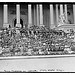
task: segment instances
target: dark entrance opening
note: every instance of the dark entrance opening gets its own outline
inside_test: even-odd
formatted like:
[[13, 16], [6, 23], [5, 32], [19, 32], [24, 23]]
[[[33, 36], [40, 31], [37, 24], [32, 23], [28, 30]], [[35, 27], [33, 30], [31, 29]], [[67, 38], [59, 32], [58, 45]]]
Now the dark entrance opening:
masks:
[[[23, 28], [23, 21], [24, 20], [20, 19], [21, 28]], [[16, 18], [14, 21], [14, 27], [16, 27]]]

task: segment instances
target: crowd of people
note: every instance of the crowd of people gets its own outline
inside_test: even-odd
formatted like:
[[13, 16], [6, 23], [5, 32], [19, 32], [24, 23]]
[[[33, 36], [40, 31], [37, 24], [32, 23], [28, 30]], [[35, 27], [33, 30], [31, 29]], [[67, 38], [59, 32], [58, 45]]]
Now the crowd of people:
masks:
[[50, 29], [44, 26], [38, 26], [34, 25], [29, 28], [15, 28], [17, 27], [11, 28], [12, 27], [6, 28], [2, 28], [0, 31], [0, 56], [23, 56], [21, 55], [26, 56], [45, 55], [57, 55], [70, 54], [74, 54], [75, 52], [75, 33], [71, 28], [70, 31], [71, 32], [67, 33], [61, 30]]

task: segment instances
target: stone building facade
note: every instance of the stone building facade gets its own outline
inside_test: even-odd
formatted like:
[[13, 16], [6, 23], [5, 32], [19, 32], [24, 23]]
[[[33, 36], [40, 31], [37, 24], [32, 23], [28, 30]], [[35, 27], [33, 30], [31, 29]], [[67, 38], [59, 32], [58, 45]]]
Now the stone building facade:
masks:
[[49, 3], [0, 3], [0, 28], [4, 26], [4, 27], [8, 27], [6, 26], [11, 25], [11, 27], [13, 27], [17, 25], [18, 23], [20, 26], [20, 23], [23, 28], [23, 26], [27, 27], [33, 25], [44, 25], [51, 28], [54, 28], [58, 26], [60, 18], [62, 15], [65, 15], [66, 18], [65, 19], [66, 23], [63, 24], [74, 24], [75, 22], [75, 13], [74, 8], [75, 10], [75, 5], [73, 4], [67, 4], [63, 3], [65, 4], [61, 4], [57, 3], [59, 4], [53, 3], [55, 4]]

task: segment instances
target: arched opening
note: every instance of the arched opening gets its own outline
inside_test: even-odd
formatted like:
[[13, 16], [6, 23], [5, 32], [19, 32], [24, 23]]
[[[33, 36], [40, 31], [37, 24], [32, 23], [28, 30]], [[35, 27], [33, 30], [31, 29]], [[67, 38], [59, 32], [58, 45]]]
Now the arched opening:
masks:
[[[20, 19], [20, 23], [22, 28], [23, 28], [23, 21], [24, 20]], [[16, 18], [14, 21], [14, 27], [16, 27]]]

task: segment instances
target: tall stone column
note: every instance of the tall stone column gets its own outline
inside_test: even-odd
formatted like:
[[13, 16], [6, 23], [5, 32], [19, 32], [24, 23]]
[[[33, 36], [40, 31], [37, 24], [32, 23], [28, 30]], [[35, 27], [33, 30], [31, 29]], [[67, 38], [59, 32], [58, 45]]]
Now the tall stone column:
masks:
[[36, 25], [36, 8], [34, 4], [34, 25]]
[[63, 6], [64, 5], [60, 4], [60, 15], [63, 15]]
[[58, 10], [58, 4], [56, 4], [56, 21], [57, 25], [55, 26], [58, 26], [58, 15], [59, 17]]
[[75, 5], [73, 3], [73, 11], [74, 21], [74, 25], [75, 23]]
[[32, 13], [31, 4], [28, 4], [28, 27], [32, 26]]
[[43, 11], [42, 4], [39, 5], [40, 15], [40, 25], [43, 25]]
[[39, 7], [37, 3], [36, 7], [37, 11], [37, 27], [39, 24]]
[[20, 20], [20, 5], [18, 3], [16, 6], [16, 17], [17, 21], [16, 19], [17, 23], [16, 21], [16, 27], [21, 27]]
[[67, 5], [65, 3], [65, 10], [66, 22], [68, 21], [67, 14]]
[[54, 5], [50, 4], [50, 28], [54, 28], [54, 15], [53, 12], [54, 14], [53, 10], [53, 6]]
[[64, 18], [63, 11], [63, 6], [64, 5], [60, 4], [60, 19], [61, 17], [59, 26], [64, 24], [63, 19], [64, 19], [63, 16]]
[[8, 28], [9, 27], [8, 20], [8, 5], [6, 4], [4, 4], [3, 9], [3, 27], [7, 27]]

